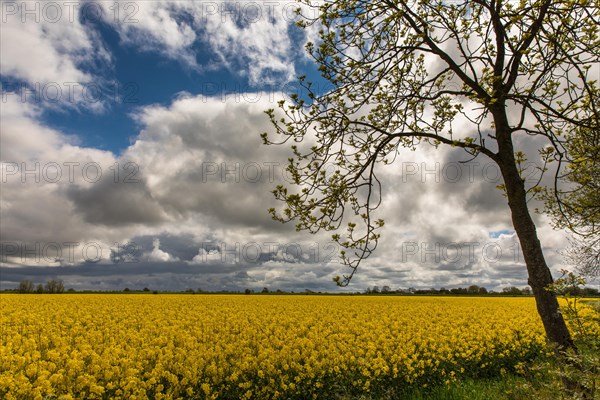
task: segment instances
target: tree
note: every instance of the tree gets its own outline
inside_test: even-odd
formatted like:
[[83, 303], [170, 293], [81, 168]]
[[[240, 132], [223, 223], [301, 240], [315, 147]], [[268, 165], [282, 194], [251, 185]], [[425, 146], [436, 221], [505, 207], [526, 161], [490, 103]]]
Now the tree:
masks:
[[600, 124], [594, 129], [577, 129], [567, 136], [564, 146], [566, 150], [558, 160], [566, 164], [566, 169], [557, 171], [560, 182], [564, 183], [563, 187], [556, 186], [544, 192], [543, 198], [546, 202], [546, 211], [552, 216], [555, 228], [567, 228], [573, 233], [572, 244], [566, 256], [573, 262], [584, 275], [598, 275], [600, 271]]
[[42, 284], [41, 283], [37, 285], [36, 289], [36, 293], [40, 294], [44, 292], [44, 288]]
[[517, 295], [521, 295], [524, 293], [518, 288], [513, 286], [511, 287], [507, 287], [503, 288], [503, 294], [511, 295], [515, 296]]
[[53, 279], [48, 281], [47, 282], [45, 286], [45, 292], [54, 294], [63, 293], [64, 291], [64, 285], [62, 280]]
[[480, 290], [480, 287], [477, 285], [472, 285], [467, 288], [467, 292], [470, 294], [478, 294]]
[[[340, 285], [347, 286], [361, 262], [375, 250], [384, 221], [374, 215], [381, 201], [381, 184], [376, 173], [400, 157], [402, 148], [415, 149], [421, 144], [461, 148], [472, 158], [483, 156], [498, 165], [514, 228], [518, 236], [538, 310], [548, 338], [562, 351], [575, 346], [561, 314], [555, 294], [546, 289], [553, 281], [528, 206], [529, 197], [539, 191], [538, 185], [526, 186], [523, 165], [529, 156], [514, 143], [516, 139], [537, 144], [542, 172], [554, 153], [560, 151], [564, 133], [579, 129], [593, 129], [599, 117], [598, 86], [589, 70], [600, 61], [600, 6], [587, 0], [560, 1], [544, 0], [504, 1], [500, 0], [454, 1], [379, 1], [319, 1], [317, 17], [303, 17], [299, 26], [319, 28], [319, 43], [307, 43], [306, 48], [317, 64], [322, 75], [333, 87], [325, 93], [317, 93], [315, 86], [304, 77], [299, 77], [306, 94], [294, 94], [267, 112], [275, 130], [274, 135], [261, 134], [265, 144], [282, 144], [292, 140], [292, 153], [287, 169], [294, 182], [293, 190], [279, 184], [273, 194], [286, 205], [282, 210], [269, 209], [274, 219], [284, 222], [295, 220], [297, 229], [311, 231], [334, 231], [333, 237], [344, 249], [340, 257], [350, 269], [350, 274], [334, 279]], [[452, 130], [458, 123], [471, 129], [458, 132]], [[342, 223], [347, 231], [341, 235]]]
[[19, 283], [18, 292], [21, 293], [33, 293], [34, 291], [34, 284], [32, 281], [28, 280], [24, 280]]

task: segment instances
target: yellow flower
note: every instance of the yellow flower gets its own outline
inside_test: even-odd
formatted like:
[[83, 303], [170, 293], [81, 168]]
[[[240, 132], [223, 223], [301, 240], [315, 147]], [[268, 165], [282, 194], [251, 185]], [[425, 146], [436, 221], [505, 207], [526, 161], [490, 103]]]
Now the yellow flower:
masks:
[[252, 398], [326, 397], [333, 382], [374, 392], [382, 382], [393, 380], [419, 385], [449, 384], [476, 366], [493, 369], [512, 361], [518, 373], [522, 365], [517, 362], [546, 352], [543, 330], [532, 298], [368, 297], [325, 296], [143, 295], [76, 294], [61, 296], [24, 296], [4, 293], [0, 295], [2, 336], [0, 344], [0, 397], [10, 399], [43, 397], [72, 398], [170, 399], [194, 397], [219, 399], [223, 397]]

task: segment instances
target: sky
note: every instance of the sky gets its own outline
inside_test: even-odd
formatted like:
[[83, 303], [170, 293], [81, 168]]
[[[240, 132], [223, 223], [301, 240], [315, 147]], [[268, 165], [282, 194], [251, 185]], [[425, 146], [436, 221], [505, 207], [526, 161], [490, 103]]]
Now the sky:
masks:
[[[272, 221], [267, 208], [279, 206], [270, 191], [278, 184], [290, 183], [284, 167], [291, 151], [285, 146], [263, 146], [260, 133], [274, 132], [264, 111], [293, 93], [302, 94], [296, 76], [306, 75], [322, 93], [329, 89], [304, 50], [304, 43], [315, 40], [316, 29], [301, 30], [294, 25], [296, 3], [281, 1], [162, 1], [2, 2], [0, 33], [1, 132], [0, 253], [0, 289], [12, 288], [25, 278], [41, 284], [50, 279], [63, 279], [66, 288], [99, 290], [148, 289], [181, 291], [188, 288], [208, 290], [270, 290], [352, 292], [374, 286], [396, 288], [463, 287], [474, 284], [498, 291], [507, 286], [527, 286], [526, 272], [505, 199], [496, 187], [501, 182], [497, 167], [484, 158], [471, 160], [459, 150], [422, 147], [401, 153], [396, 162], [382, 170], [383, 201], [376, 215], [386, 221], [378, 251], [362, 263], [349, 288], [337, 288], [331, 278], [349, 272], [339, 261], [339, 247], [331, 241], [331, 233], [296, 232], [294, 225]], [[553, 230], [545, 216], [533, 214], [547, 259], [555, 276], [565, 266], [560, 252], [568, 245], [566, 232]], [[516, 145], [534, 152], [536, 143], [522, 141]], [[532, 167], [527, 179], [538, 177]]]

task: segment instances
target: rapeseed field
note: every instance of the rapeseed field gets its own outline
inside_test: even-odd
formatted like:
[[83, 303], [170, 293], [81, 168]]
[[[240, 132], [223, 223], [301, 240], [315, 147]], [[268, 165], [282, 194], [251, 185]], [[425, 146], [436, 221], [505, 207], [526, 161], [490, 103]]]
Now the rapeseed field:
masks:
[[524, 361], [538, 357], [545, 352], [543, 329], [532, 298], [454, 297], [220, 295], [148, 294], [95, 294], [27, 295], [1, 294], [0, 397], [8, 399], [168, 399], [185, 398], [208, 399], [285, 399], [330, 398], [333, 392], [353, 394], [380, 392], [386, 388], [448, 384], [464, 377], [487, 377], [514, 370]]

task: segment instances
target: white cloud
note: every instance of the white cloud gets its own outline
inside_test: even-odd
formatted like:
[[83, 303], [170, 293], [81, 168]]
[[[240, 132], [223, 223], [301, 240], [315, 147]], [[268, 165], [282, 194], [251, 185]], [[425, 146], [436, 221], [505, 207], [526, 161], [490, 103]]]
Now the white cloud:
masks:
[[160, 249], [160, 240], [156, 238], [153, 241], [153, 247], [152, 251], [148, 256], [148, 261], [170, 262], [174, 261], [178, 261], [177, 257], [175, 257], [164, 251]]
[[[68, 106], [84, 106], [91, 109], [101, 107], [100, 102], [88, 102], [83, 96], [83, 85], [102, 85], [102, 81], [91, 70], [97, 69], [99, 62], [101, 69], [110, 68], [112, 60], [97, 34], [91, 29], [82, 24], [72, 8], [65, 3], [23, 2], [3, 3], [2, 27], [0, 67], [3, 76], [17, 79], [26, 83], [23, 87], [16, 85], [3, 88], [3, 93], [14, 91], [38, 104], [51, 107]], [[37, 94], [22, 94], [26, 88], [37, 91]]]
[[[132, 2], [136, 6], [130, 9], [131, 19], [115, 18], [109, 7], [113, 6], [108, 3], [104, 4], [105, 10], [103, 14], [107, 22], [117, 30], [123, 42], [145, 51], [158, 52], [193, 69], [213, 69], [225, 67], [235, 74], [247, 77], [251, 85], [274, 84], [283, 83], [292, 79], [295, 74], [293, 59], [298, 53], [292, 44], [289, 30], [294, 21], [293, 10], [295, 6], [293, 2], [274, 3], [229, 1], [207, 2], [177, 1]], [[201, 45], [208, 46], [202, 53], [196, 52]]]
[[180, 19], [185, 8], [185, 4], [195, 2], [183, 2], [159, 1], [120, 3], [118, 16], [114, 11], [115, 7], [114, 3], [98, 3], [103, 9], [102, 15], [105, 21], [113, 26], [118, 32], [122, 41], [126, 44], [136, 47], [142, 51], [157, 51], [169, 57], [180, 61], [189, 66], [195, 66], [195, 57], [191, 48], [197, 38], [196, 33], [192, 26]]
[[[290, 2], [276, 3], [270, 7], [266, 7], [260, 2], [247, 3], [256, 7], [248, 7], [242, 2], [232, 1], [219, 4], [221, 11], [205, 18], [206, 39], [223, 64], [232, 69], [242, 67], [242, 73], [247, 74], [251, 83], [256, 84], [262, 83], [271, 84], [288, 81], [294, 78], [295, 72], [292, 61], [294, 48], [290, 39], [288, 31], [293, 20], [290, 14]], [[227, 14], [228, 9], [232, 10], [234, 14]]]

